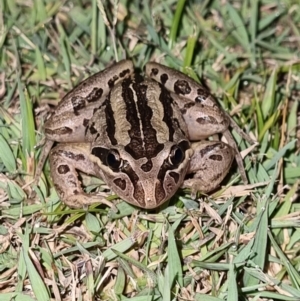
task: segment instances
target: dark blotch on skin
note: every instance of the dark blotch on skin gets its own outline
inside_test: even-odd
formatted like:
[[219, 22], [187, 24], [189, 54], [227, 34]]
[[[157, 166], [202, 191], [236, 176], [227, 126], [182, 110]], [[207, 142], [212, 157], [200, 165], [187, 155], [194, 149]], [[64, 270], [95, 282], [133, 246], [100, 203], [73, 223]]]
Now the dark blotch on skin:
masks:
[[152, 68], [151, 70], [151, 74], [149, 75], [153, 76], [152, 75], [156, 76], [158, 73], [158, 69], [156, 68]]
[[179, 176], [178, 173], [174, 172], [170, 172], [170, 174], [169, 175], [173, 178], [175, 183], [177, 184], [179, 180]]
[[115, 75], [116, 76], [112, 76], [114, 77], [110, 79], [107, 84], [108, 84], [109, 87], [112, 88], [117, 80], [119, 79], [119, 76]]
[[216, 148], [214, 147], [218, 147], [223, 148], [221, 144], [220, 146], [220, 143], [216, 143], [216, 144], [209, 145], [205, 148], [200, 151], [199, 154], [202, 156], [200, 157], [204, 157], [206, 153], [210, 152]]
[[217, 120], [211, 116], [209, 116], [205, 118], [200, 117], [195, 120], [200, 124], [208, 124], [206, 123], [215, 124], [219, 124]]
[[76, 154], [78, 155], [73, 155], [75, 161], [81, 161], [85, 160], [85, 159], [84, 155], [80, 154]]
[[202, 103], [204, 101], [206, 100], [204, 99], [207, 99], [202, 96], [198, 96], [195, 98], [195, 102], [198, 103]]
[[124, 191], [126, 188], [126, 181], [121, 179], [122, 178], [118, 178], [113, 181], [115, 185], [119, 187], [120, 189]]
[[73, 107], [73, 110], [75, 115], [79, 115], [79, 110], [83, 109], [86, 105], [85, 100], [83, 97], [76, 96], [75, 98], [75, 96], [71, 98], [71, 102]]
[[187, 135], [185, 131], [180, 127], [180, 124], [177, 118], [174, 118], [173, 120], [174, 124], [181, 132], [185, 137]]
[[122, 172], [126, 173], [130, 179], [131, 182], [134, 188], [133, 196], [140, 206], [143, 207], [145, 206], [145, 194], [142, 185], [140, 184], [140, 180], [138, 176], [127, 161], [124, 162], [124, 167], [122, 170]]
[[168, 75], [165, 73], [161, 75], [160, 79], [162, 84], [165, 85], [165, 83], [166, 83], [168, 79]]
[[55, 152], [57, 155], [69, 158], [69, 159], [77, 161], [83, 161], [85, 159], [84, 155], [80, 154], [75, 154], [71, 152], [63, 150], [59, 150]]
[[196, 121], [200, 124], [206, 124], [207, 123], [207, 119], [205, 118], [197, 118]]
[[83, 126], [86, 127], [87, 127], [89, 123], [89, 119], [84, 119], [83, 122]]
[[57, 172], [60, 174], [65, 174], [69, 172], [70, 170], [69, 166], [67, 165], [61, 165], [57, 168]]
[[165, 199], [166, 195], [166, 194], [163, 187], [161, 182], [157, 182], [155, 186], [155, 197], [157, 206], [159, 204]]
[[96, 134], [97, 132], [97, 131], [94, 126], [95, 124], [96, 123], [92, 123], [89, 127], [89, 130], [92, 135]]
[[73, 181], [71, 177], [69, 177], [68, 182], [68, 186], [71, 187], [75, 187], [76, 189], [77, 185], [77, 181], [76, 183], [75, 178]]
[[197, 103], [205, 101], [210, 95], [210, 94], [207, 90], [203, 88], [199, 88], [198, 90], [197, 88], [197, 92], [198, 96], [195, 98], [195, 102], [199, 102]]
[[181, 114], [184, 115], [185, 115], [187, 111], [184, 107], [183, 109], [180, 109]]
[[188, 82], [184, 80], [177, 80], [174, 84], [174, 90], [176, 94], [180, 94], [185, 95], [190, 93], [191, 91], [191, 89]]
[[195, 103], [193, 102], [189, 102], [191, 103], [187, 103], [184, 105], [184, 109], [188, 110], [190, 108], [195, 106]]
[[125, 75], [130, 73], [130, 70], [128, 69], [126, 69], [124, 70], [123, 71], [119, 73], [119, 77], [123, 78], [125, 76], [127, 76]]
[[101, 88], [97, 88], [95, 87], [86, 98], [87, 102], [90, 103], [95, 102], [99, 100], [103, 94], [103, 89]]
[[210, 158], [209, 159], [213, 160], [214, 161], [222, 161], [223, 159], [224, 158], [220, 155], [212, 155], [208, 157]]
[[180, 110], [183, 115], [186, 114], [187, 110], [191, 109], [190, 108], [195, 106], [195, 102], [189, 102], [191, 103], [186, 103], [183, 108], [180, 109]]
[[141, 166], [141, 169], [145, 172], [147, 172], [151, 171], [151, 170], [153, 166], [151, 159], [150, 161], [149, 159], [146, 163]]
[[215, 175], [211, 180], [213, 181], [217, 181], [218, 179], [223, 177], [223, 173], [219, 173]]
[[63, 135], [70, 134], [74, 131], [70, 128], [66, 127], [62, 127], [54, 130], [46, 129], [45, 128], [45, 132], [46, 134], [55, 135]]

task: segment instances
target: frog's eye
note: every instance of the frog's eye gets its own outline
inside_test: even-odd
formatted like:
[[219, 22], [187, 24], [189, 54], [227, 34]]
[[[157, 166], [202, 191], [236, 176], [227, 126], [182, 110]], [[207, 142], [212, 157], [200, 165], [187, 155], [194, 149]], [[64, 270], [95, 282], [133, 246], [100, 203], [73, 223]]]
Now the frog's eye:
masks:
[[106, 156], [106, 162], [109, 167], [113, 170], [119, 170], [119, 169], [122, 165], [123, 160], [121, 158], [119, 152], [113, 149], [111, 150], [109, 150]]
[[183, 141], [177, 145], [174, 145], [171, 149], [171, 151], [169, 157], [169, 163], [174, 166], [177, 166], [184, 161], [185, 157], [185, 152], [186, 150], [189, 146], [187, 142]]
[[99, 158], [103, 164], [109, 167], [114, 171], [119, 171], [123, 164], [123, 160], [122, 160], [118, 151], [114, 149], [108, 149], [100, 147], [94, 147], [92, 150], [91, 154]]

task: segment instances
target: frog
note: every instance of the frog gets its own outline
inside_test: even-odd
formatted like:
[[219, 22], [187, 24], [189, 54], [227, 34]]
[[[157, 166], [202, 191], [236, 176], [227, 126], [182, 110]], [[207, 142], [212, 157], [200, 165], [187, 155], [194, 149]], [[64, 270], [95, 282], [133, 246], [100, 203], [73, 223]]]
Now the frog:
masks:
[[[144, 74], [135, 71], [132, 60], [122, 60], [84, 80], [64, 96], [44, 125], [44, 129], [46, 141], [41, 159], [37, 168], [37, 175], [41, 173], [45, 161], [49, 153], [50, 171], [54, 186], [61, 200], [71, 208], [83, 208], [100, 201], [98, 193], [85, 193], [80, 181], [78, 171], [102, 179], [114, 193], [130, 204], [143, 209], [155, 209], [171, 198], [180, 188], [189, 189], [194, 197], [198, 192], [208, 193], [216, 189], [230, 171], [234, 158], [237, 163], [242, 180], [247, 184], [247, 179], [242, 159], [235, 141], [230, 131], [230, 127], [238, 128], [233, 120], [221, 107], [209, 91], [196, 81], [181, 72], [155, 62], [148, 62], [145, 66]], [[212, 138], [222, 134], [228, 143]], [[239, 128], [239, 134], [244, 132]]]

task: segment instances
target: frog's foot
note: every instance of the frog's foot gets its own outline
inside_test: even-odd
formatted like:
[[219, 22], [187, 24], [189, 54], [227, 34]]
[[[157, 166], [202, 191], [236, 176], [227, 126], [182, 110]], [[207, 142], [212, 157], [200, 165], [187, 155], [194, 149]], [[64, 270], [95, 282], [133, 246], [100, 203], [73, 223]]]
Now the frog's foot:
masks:
[[54, 143], [54, 141], [48, 140], [46, 140], [45, 144], [44, 144], [40, 158], [35, 172], [35, 176], [34, 178], [33, 185], [38, 185], [43, 169], [45, 162], [47, 158]]
[[185, 180], [182, 186], [183, 188], [187, 188], [191, 190], [191, 197], [192, 199], [196, 199], [197, 195], [198, 192], [207, 193], [215, 189], [217, 187], [212, 183], [204, 181], [201, 179], [187, 179], [189, 180]]
[[108, 204], [108, 201], [106, 200], [102, 197], [96, 194], [86, 194], [82, 192], [76, 195], [72, 194], [73, 195], [62, 195], [63, 202], [69, 207], [71, 208], [80, 209], [85, 209], [89, 206], [96, 203], [103, 203]]

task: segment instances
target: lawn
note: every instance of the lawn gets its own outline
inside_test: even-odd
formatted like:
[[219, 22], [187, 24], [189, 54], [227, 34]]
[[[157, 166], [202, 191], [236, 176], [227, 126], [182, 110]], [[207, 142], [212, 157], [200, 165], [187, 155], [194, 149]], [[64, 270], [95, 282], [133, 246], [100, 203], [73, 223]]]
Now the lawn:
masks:
[[[229, 300], [300, 300], [300, 216], [299, 189], [300, 167], [300, 120], [299, 107], [300, 85], [300, 2], [295, 0], [211, 1], [190, 0], [168, 1], [34, 0], [18, 1], [0, 0], [0, 98], [0, 300], [136, 300], [203, 300], [208, 301]], [[194, 200], [189, 189], [179, 189], [172, 199], [156, 210], [146, 210], [132, 206], [118, 198], [101, 179], [80, 173], [81, 181], [86, 192], [97, 192], [106, 201], [80, 209], [68, 208], [59, 198], [54, 188], [47, 160], [37, 186], [34, 182], [34, 175], [45, 143], [43, 125], [64, 95], [86, 78], [125, 58], [132, 60], [136, 69], [142, 71], [147, 62], [154, 61], [183, 72], [210, 90], [220, 105], [256, 144], [251, 144], [230, 127], [242, 157], [249, 183], [243, 183], [236, 162], [219, 188], [208, 194], [198, 194]]]

